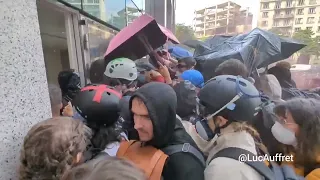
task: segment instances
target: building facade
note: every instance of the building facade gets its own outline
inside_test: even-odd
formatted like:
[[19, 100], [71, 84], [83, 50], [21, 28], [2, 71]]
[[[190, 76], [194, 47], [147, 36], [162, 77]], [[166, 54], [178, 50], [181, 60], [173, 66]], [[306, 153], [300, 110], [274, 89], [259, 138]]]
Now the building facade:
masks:
[[234, 35], [250, 31], [252, 28], [252, 23], [253, 15], [249, 11], [249, 9], [242, 10], [240, 5], [230, 1], [224, 3], [216, 5], [199, 10], [195, 11], [194, 26], [195, 31], [197, 37], [204, 37], [223, 34], [226, 35]]
[[[0, 165], [1, 169], [0, 174], [0, 179], [17, 179], [17, 168], [19, 164], [20, 148], [27, 131], [36, 123], [46, 119], [52, 117], [50, 101], [48, 89], [48, 84], [53, 84], [58, 85], [57, 78], [60, 71], [68, 69], [73, 69], [80, 75], [82, 87], [89, 82], [89, 69], [92, 62], [102, 57], [106, 51], [110, 41], [121, 29], [125, 27], [128, 21], [133, 21], [135, 17], [131, 16], [128, 18], [126, 13], [118, 14], [119, 11], [130, 8], [130, 12], [137, 12], [131, 9], [134, 8], [144, 10], [145, 0], [30, 0], [6, 0], [0, 2], [0, 61], [0, 86], [1, 90], [0, 95], [0, 143]], [[164, 10], [162, 14], [164, 18]], [[157, 12], [160, 16], [161, 12]]]
[[173, 32], [175, 32], [175, 14], [176, 4], [176, 0], [147, 0], [145, 4], [146, 12], [148, 14], [149, 14], [155, 18], [158, 23], [165, 27], [166, 27]]
[[267, 30], [271, 30], [275, 31], [280, 34], [287, 36], [291, 36], [297, 31], [307, 29], [311, 30], [315, 33], [315, 37], [320, 35], [320, 0], [261, 0], [260, 5], [260, 11], [258, 23], [258, 27]]

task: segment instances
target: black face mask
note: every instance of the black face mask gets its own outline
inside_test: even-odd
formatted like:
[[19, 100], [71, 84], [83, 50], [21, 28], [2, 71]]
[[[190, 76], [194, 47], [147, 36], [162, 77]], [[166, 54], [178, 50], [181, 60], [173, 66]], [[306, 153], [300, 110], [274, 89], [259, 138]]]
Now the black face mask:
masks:
[[197, 132], [200, 136], [203, 139], [207, 141], [209, 141], [215, 137], [216, 133], [212, 131], [208, 124], [208, 120], [204, 118], [202, 118], [198, 117], [200, 118], [196, 120], [195, 127]]

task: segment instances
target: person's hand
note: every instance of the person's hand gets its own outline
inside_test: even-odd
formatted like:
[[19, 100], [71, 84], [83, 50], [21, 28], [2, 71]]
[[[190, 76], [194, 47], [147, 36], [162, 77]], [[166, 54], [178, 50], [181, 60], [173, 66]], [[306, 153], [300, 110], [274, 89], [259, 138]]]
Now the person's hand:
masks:
[[158, 77], [156, 76], [160, 76], [162, 75], [158, 72], [154, 70], [149, 70], [151, 71], [146, 71], [145, 73], [145, 77], [147, 82], [151, 82], [153, 78]]
[[64, 107], [66, 108], [63, 109], [63, 113], [61, 113], [65, 116], [72, 117], [73, 115], [73, 110], [71, 102], [68, 102], [68, 105]]
[[160, 74], [164, 77], [166, 83], [168, 84], [172, 84], [172, 81], [169, 70], [165, 65], [163, 65], [159, 62], [158, 61], [159, 66], [158, 70]]
[[159, 65], [158, 72], [165, 78], [166, 78], [170, 77], [170, 73], [166, 65], [162, 65], [159, 61], [158, 63]]

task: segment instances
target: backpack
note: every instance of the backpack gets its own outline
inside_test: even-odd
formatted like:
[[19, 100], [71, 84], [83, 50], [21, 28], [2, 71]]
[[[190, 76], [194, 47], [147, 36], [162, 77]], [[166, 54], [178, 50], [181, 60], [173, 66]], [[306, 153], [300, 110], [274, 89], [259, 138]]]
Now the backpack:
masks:
[[[287, 167], [289, 166], [283, 167], [283, 168], [276, 164], [277, 163], [268, 162], [270, 163], [270, 167], [266, 165], [266, 163], [259, 161], [244, 161], [246, 162], [242, 162], [253, 168], [256, 171], [262, 176], [263, 176], [265, 180], [297, 180], [301, 179], [301, 177], [297, 176], [292, 168]], [[222, 150], [217, 153], [210, 159], [209, 164], [214, 159], [220, 157], [225, 157], [237, 160], [238, 161], [240, 156], [246, 155], [252, 158], [249, 159], [254, 159], [251, 157], [256, 156], [256, 155], [244, 149], [234, 147], [230, 147]]]
[[132, 140], [130, 141], [124, 141], [120, 143], [120, 147], [117, 153], [117, 157], [123, 158], [132, 161], [138, 167], [144, 171], [146, 175], [149, 180], [160, 180], [164, 166], [168, 157], [169, 156], [179, 152], [190, 153], [196, 158], [205, 166], [205, 161], [201, 153], [195, 148], [188, 143], [168, 146], [160, 150], [155, 148], [151, 146], [142, 146], [142, 142]]
[[305, 179], [308, 180], [320, 180], [320, 165], [317, 165], [311, 172], [307, 174]]

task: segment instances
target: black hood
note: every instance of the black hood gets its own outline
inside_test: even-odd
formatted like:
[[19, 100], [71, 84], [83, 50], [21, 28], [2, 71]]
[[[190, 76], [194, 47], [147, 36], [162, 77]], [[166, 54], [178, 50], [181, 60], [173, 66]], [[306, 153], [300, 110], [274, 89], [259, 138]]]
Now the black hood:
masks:
[[275, 76], [279, 82], [282, 88], [295, 88], [296, 86], [296, 85], [292, 79], [290, 70], [282, 67], [274, 66], [268, 70], [268, 74], [271, 74]]
[[187, 117], [195, 114], [197, 93], [196, 92], [196, 87], [193, 85], [188, 81], [184, 81], [180, 82], [173, 87], [176, 93], [177, 97], [177, 114], [183, 119]]
[[[139, 97], [143, 101], [147, 108], [149, 113], [149, 116], [153, 124], [153, 130], [154, 136], [152, 140], [146, 143], [153, 146], [157, 148], [162, 148], [169, 144], [173, 137], [174, 132], [176, 124], [176, 113], [177, 99], [176, 94], [172, 87], [166, 84], [157, 82], [152, 82], [143, 86], [136, 91], [133, 95], [130, 100], [130, 110], [132, 106], [132, 99], [135, 97]], [[131, 113], [131, 118], [133, 121], [133, 117]]]

